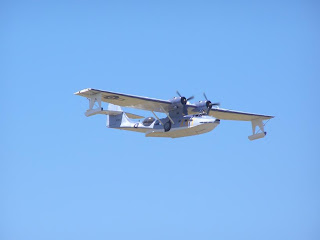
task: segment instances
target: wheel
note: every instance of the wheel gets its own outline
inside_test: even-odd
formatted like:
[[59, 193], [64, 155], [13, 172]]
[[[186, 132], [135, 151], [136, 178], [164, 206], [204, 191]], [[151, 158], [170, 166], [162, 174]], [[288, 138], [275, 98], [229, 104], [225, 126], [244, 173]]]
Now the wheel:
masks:
[[171, 122], [169, 121], [164, 124], [164, 128], [165, 132], [168, 132], [171, 128]]

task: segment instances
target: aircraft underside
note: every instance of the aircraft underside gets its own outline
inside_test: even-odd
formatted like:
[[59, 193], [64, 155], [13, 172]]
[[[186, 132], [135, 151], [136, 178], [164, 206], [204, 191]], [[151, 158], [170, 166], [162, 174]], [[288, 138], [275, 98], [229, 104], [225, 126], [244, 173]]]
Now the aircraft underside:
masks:
[[162, 129], [153, 129], [145, 128], [125, 127], [120, 127], [115, 129], [123, 130], [139, 132], [144, 133], [146, 137], [158, 137], [177, 138], [196, 135], [197, 135], [209, 132], [219, 125], [220, 121], [217, 121], [213, 123], [209, 123], [196, 126], [187, 127], [179, 128], [180, 127], [175, 128], [171, 128], [170, 131], [166, 132]]

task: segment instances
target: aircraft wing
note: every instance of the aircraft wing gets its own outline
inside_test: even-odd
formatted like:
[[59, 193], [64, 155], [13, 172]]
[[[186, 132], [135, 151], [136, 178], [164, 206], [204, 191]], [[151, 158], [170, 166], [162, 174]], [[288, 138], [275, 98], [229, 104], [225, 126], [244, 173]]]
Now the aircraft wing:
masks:
[[237, 111], [225, 109], [217, 108], [212, 108], [210, 111], [209, 115], [214, 117], [218, 119], [227, 120], [249, 121], [251, 121], [257, 119], [265, 120], [273, 118], [273, 116], [263, 115], [251, 113]]
[[95, 95], [100, 93], [101, 95], [101, 101], [109, 103], [120, 106], [127, 107], [144, 110], [159, 112], [168, 112], [172, 109], [172, 105], [170, 101], [151, 98], [138, 96], [119, 93], [99, 90], [95, 89], [88, 88], [77, 92], [74, 94], [77, 95], [89, 98]]

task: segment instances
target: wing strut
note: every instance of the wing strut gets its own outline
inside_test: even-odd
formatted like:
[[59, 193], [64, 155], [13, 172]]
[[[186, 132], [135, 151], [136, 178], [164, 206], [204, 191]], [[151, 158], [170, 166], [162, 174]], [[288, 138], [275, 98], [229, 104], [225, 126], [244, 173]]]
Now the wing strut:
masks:
[[151, 111], [153, 114], [161, 124], [161, 125], [165, 126], [164, 125], [162, 122], [154, 112], [155, 111]]
[[[89, 117], [97, 114], [113, 115], [117, 115], [122, 113], [123, 112], [121, 109], [117, 111], [107, 110], [103, 110], [103, 108], [101, 102], [101, 93], [96, 93], [98, 94], [90, 95], [92, 96], [88, 97], [89, 103], [89, 109], [85, 112], [85, 116]], [[135, 114], [127, 113], [126, 111], [126, 113], [129, 118], [138, 119], [142, 118], [144, 117]], [[96, 105], [96, 103], [98, 103], [98, 107], [94, 108]]]
[[[101, 93], [96, 93], [98, 94], [90, 95], [92, 96], [88, 97], [89, 103], [89, 108], [85, 113], [85, 114], [87, 117], [95, 114], [98, 112], [103, 111], [103, 109], [101, 103]], [[94, 108], [96, 102], [98, 103], [98, 107], [96, 108]]]
[[162, 106], [160, 106], [161, 110], [163, 110], [163, 111], [167, 116], [171, 122], [173, 125], [174, 123], [174, 122], [167, 112], [164, 110]]

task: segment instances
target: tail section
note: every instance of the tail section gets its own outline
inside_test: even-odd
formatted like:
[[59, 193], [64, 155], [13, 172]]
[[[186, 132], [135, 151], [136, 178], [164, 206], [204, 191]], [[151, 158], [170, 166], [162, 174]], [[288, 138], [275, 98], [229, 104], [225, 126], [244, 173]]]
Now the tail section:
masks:
[[109, 104], [108, 107], [108, 111], [117, 112], [120, 114], [111, 115], [107, 115], [107, 127], [111, 128], [130, 127], [133, 125], [133, 124], [128, 117], [122, 110], [120, 106]]

